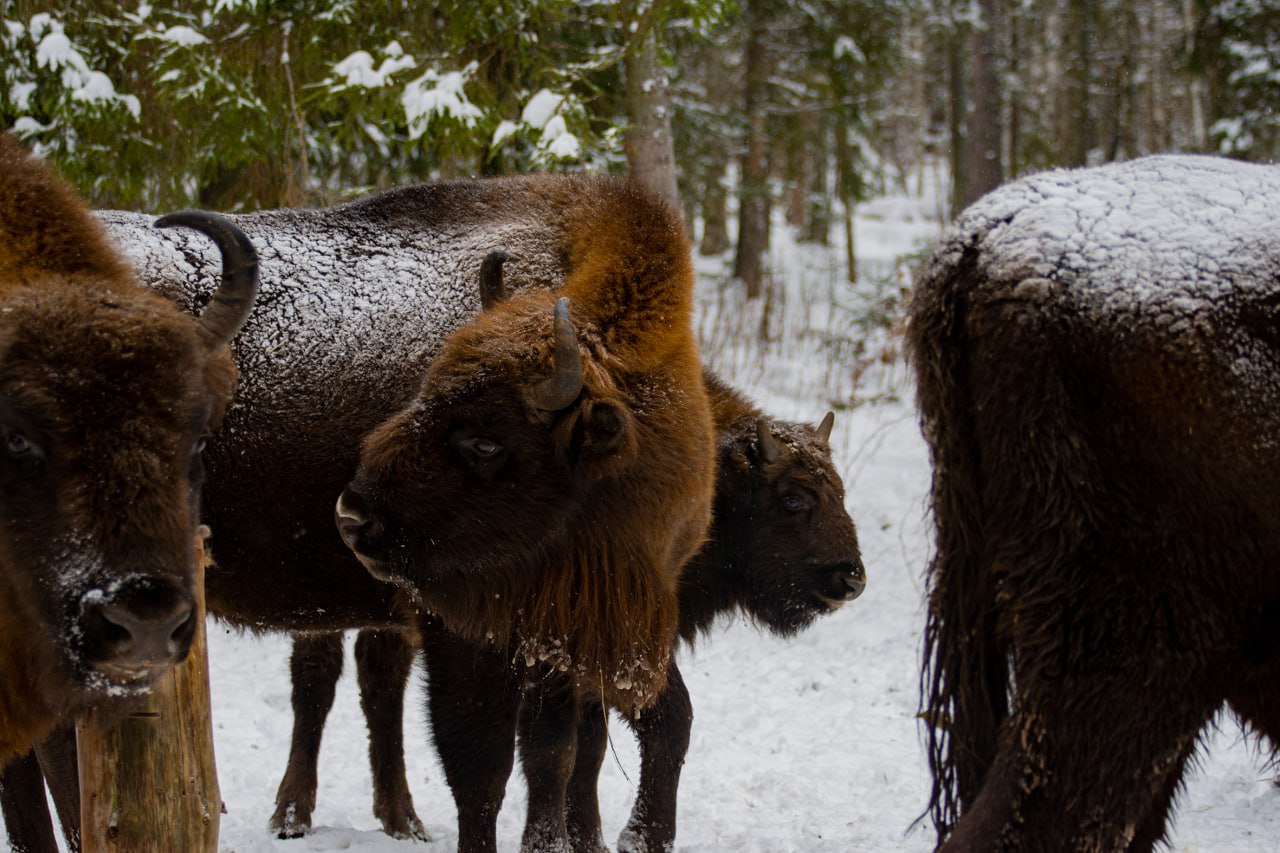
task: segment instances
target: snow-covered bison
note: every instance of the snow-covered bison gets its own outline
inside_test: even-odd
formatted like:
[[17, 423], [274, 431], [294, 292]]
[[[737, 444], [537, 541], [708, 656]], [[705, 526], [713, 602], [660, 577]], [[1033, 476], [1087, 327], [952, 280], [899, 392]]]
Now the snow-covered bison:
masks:
[[193, 226], [215, 239], [227, 262], [211, 266], [211, 304], [195, 321], [167, 300], [144, 290], [76, 194], [8, 135], [0, 134], [0, 764], [19, 757], [75, 709], [142, 692], [186, 654], [192, 637], [193, 582], [202, 442], [221, 416], [236, 379], [227, 345], [252, 305], [256, 282], [254, 252], [224, 220], [197, 213], [175, 215], [156, 224]]
[[964, 212], [919, 276], [909, 313], [909, 338], [924, 432], [932, 454], [936, 554], [930, 567], [922, 695], [934, 781], [931, 811], [943, 851], [1149, 850], [1163, 837], [1179, 782], [1203, 727], [1225, 702], [1275, 745], [1280, 739], [1280, 270], [1275, 224], [1280, 202], [1280, 169], [1209, 158], [1164, 156], [1097, 168], [1037, 175], [998, 189]]
[[[404, 629], [423, 605], [471, 642], [517, 642], [523, 657], [552, 655], [574, 682], [627, 709], [648, 706], [661, 694], [678, 622], [676, 596], [679, 567], [701, 545], [709, 521], [714, 472], [713, 429], [690, 324], [692, 267], [679, 219], [632, 182], [582, 176], [537, 176], [412, 186], [325, 210], [279, 210], [232, 217], [257, 245], [264, 266], [260, 304], [234, 347], [243, 382], [220, 434], [209, 443], [204, 500], [216, 565], [206, 577], [209, 611], [244, 627], [306, 634], [355, 628]], [[137, 214], [103, 213], [101, 217], [150, 284], [195, 309], [212, 287], [208, 252], [180, 234], [155, 234]], [[509, 251], [505, 283], [514, 294], [483, 311], [476, 284], [482, 259], [499, 246]], [[342, 533], [375, 572], [401, 583], [381, 583], [363, 569], [334, 527], [334, 503], [356, 471], [365, 435], [365, 464], [341, 504]]]

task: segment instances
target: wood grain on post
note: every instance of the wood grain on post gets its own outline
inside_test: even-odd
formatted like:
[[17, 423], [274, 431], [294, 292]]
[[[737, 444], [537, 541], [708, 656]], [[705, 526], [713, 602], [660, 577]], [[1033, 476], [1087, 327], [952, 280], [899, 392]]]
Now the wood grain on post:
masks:
[[124, 717], [91, 710], [77, 724], [81, 802], [81, 836], [83, 853], [159, 853], [216, 851], [222, 803], [216, 775], [211, 721], [203, 588], [205, 560], [202, 533], [197, 542], [196, 631], [187, 660], [159, 680], [142, 706]]

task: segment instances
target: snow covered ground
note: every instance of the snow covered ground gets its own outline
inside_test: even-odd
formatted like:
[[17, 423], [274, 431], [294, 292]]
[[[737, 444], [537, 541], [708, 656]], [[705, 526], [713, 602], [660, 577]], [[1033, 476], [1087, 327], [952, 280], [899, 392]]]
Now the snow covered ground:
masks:
[[[869, 581], [865, 595], [792, 641], [781, 641], [738, 619], [730, 623], [680, 660], [696, 711], [693, 738], [682, 782], [677, 849], [684, 851], [924, 851], [932, 848], [930, 827], [909, 828], [926, 806], [929, 781], [915, 716], [923, 583], [922, 574], [930, 547], [923, 507], [930, 474], [912, 405], [912, 389], [892, 336], [865, 320], [899, 297], [908, 280], [901, 257], [918, 251], [939, 234], [934, 203], [926, 198], [889, 198], [865, 205], [856, 224], [861, 278], [857, 287], [845, 284], [837, 253], [796, 247], [777, 231], [768, 344], [759, 343], [760, 308], [743, 307], [719, 259], [700, 259], [699, 328], [708, 362], [778, 416], [816, 422], [829, 408], [838, 411], [832, 441], [862, 545]], [[344, 675], [322, 748], [315, 833], [301, 840], [278, 841], [265, 829], [288, 749], [290, 718], [286, 638], [246, 638], [210, 622], [210, 649], [217, 761], [227, 813], [222, 820], [221, 848], [238, 853], [329, 851], [452, 851], [456, 843], [455, 810], [423, 728], [419, 684], [406, 721], [409, 776], [417, 808], [434, 840], [427, 845], [382, 836], [372, 815], [365, 733], [352, 673]], [[1228, 718], [1209, 739], [1206, 757], [1182, 796], [1172, 844], [1176, 851], [1271, 851], [1280, 846], [1280, 795], [1262, 758]], [[611, 843], [626, 821], [639, 772], [634, 741], [624, 726], [615, 725], [600, 787], [606, 838]], [[498, 824], [500, 850], [518, 850], [525, 796], [517, 771]]]

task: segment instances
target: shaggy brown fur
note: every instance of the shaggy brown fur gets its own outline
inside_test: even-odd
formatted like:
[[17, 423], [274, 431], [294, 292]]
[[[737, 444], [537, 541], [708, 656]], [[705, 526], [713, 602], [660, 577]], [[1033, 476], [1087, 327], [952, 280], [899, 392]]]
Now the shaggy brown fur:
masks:
[[[922, 702], [934, 779], [931, 813], [944, 851], [1146, 851], [1161, 841], [1183, 770], [1206, 723], [1226, 700], [1261, 732], [1277, 743], [1276, 662], [1280, 653], [1280, 470], [1274, 448], [1280, 433], [1280, 373], [1271, 210], [1277, 197], [1274, 176], [1261, 170], [1239, 181], [1235, 200], [1249, 199], [1256, 232], [1209, 208], [1183, 181], [1162, 182], [1140, 165], [1127, 165], [1015, 186], [963, 222], [923, 270], [910, 307], [908, 338], [934, 470], [932, 508], [937, 528], [937, 551], [930, 568]], [[1089, 218], [1101, 208], [1117, 223], [1138, 211], [1177, 209], [1177, 240], [1161, 245], [1165, 229], [1114, 228]], [[1153, 165], [1219, 188], [1236, 173], [1217, 160], [1168, 158]], [[1064, 208], [1042, 209], [1071, 194], [1076, 181], [1089, 181], [1069, 214], [1094, 226], [1063, 234]], [[1129, 240], [1113, 253], [1142, 265], [1087, 262], [1112, 250], [1097, 234]], [[1186, 269], [1174, 259], [1206, 257], [1226, 246], [1232, 272], [1210, 258]], [[1118, 282], [1134, 270], [1151, 278], [1140, 287]], [[1016, 239], [1044, 233], [1030, 253]]]
[[[854, 527], [843, 505], [843, 489], [826, 441], [830, 420], [820, 429], [768, 418], [743, 395], [710, 373], [704, 372], [717, 438], [717, 479], [714, 518], [707, 544], [684, 566], [679, 589], [681, 636], [691, 643], [698, 632], [709, 630], [718, 615], [738, 608], [782, 636], [789, 635], [861, 592], [864, 579]], [[390, 835], [426, 837], [411, 803], [399, 737], [401, 700], [411, 666], [411, 650], [398, 633], [364, 631], [355, 643], [362, 701], [367, 716], [376, 813]], [[297, 703], [293, 749], [278, 799], [274, 826], [291, 835], [311, 825], [320, 737], [342, 666], [342, 650], [338, 635], [296, 641], [291, 665], [297, 689], [308, 700]], [[649, 770], [642, 775], [629, 835], [655, 849], [674, 837], [676, 787], [690, 720], [688, 698], [681, 684], [664, 691], [661, 708], [647, 709], [635, 726], [647, 745]], [[605, 741], [594, 736], [602, 711], [583, 711], [567, 814], [574, 849], [601, 843], [595, 780]], [[443, 694], [472, 692], [475, 673], [451, 660], [427, 674], [435, 689]], [[480, 281], [486, 307], [506, 297], [498, 257], [495, 264], [482, 264]], [[762, 445], [761, 430], [767, 430], [778, 455], [770, 459]], [[452, 685], [447, 679], [460, 668], [468, 673], [464, 684]], [[475, 743], [470, 739], [458, 750], [474, 763]], [[508, 668], [503, 656], [494, 656], [499, 678]]]
[[[680, 567], [701, 544], [709, 519], [714, 455], [710, 414], [690, 325], [692, 272], [687, 244], [676, 216], [631, 183], [587, 179], [536, 181], [532, 186], [566, 212], [566, 280], [556, 291], [535, 290], [511, 296], [452, 334], [428, 370], [415, 401], [368, 436], [359, 472], [343, 499], [367, 505], [377, 536], [354, 536], [352, 544], [372, 570], [411, 585], [452, 630], [468, 640], [505, 645], [510, 637], [527, 664], [547, 663], [610, 704], [630, 710], [643, 709], [661, 692], [678, 623], [676, 592]], [[529, 389], [547, 376], [551, 353], [553, 302], [568, 297], [583, 364], [582, 393], [561, 411], [542, 411], [528, 399]]]
[[137, 694], [186, 653], [191, 634], [190, 618], [201, 438], [216, 423], [231, 394], [235, 373], [225, 345], [234, 327], [193, 320], [164, 298], [142, 290], [76, 195], [8, 136], [0, 136], [0, 474], [0, 764], [24, 753], [67, 714], [84, 705]]

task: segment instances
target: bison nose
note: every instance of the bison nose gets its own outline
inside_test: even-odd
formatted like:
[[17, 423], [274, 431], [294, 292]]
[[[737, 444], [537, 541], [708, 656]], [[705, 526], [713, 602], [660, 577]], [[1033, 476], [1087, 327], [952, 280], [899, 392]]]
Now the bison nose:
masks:
[[160, 670], [184, 660], [196, 631], [192, 603], [189, 596], [175, 589], [160, 589], [148, 584], [141, 592], [134, 590], [107, 601], [95, 601], [85, 605], [81, 621], [90, 656], [101, 667], [129, 677], [148, 677]]
[[860, 566], [852, 572], [843, 575], [842, 579], [846, 588], [845, 599], [852, 600], [860, 596], [866, 588], [866, 580], [865, 573]]
[[335, 524], [344, 543], [358, 556], [380, 560], [385, 559], [385, 539], [384, 526], [374, 517], [369, 508], [367, 499], [348, 488], [339, 496], [335, 509]]
[[846, 563], [839, 567], [833, 579], [834, 585], [837, 592], [837, 597], [847, 602], [859, 597], [866, 588], [866, 578], [864, 569], [859, 562]]

